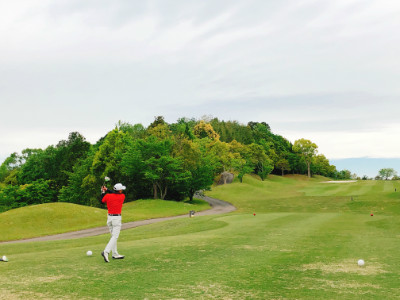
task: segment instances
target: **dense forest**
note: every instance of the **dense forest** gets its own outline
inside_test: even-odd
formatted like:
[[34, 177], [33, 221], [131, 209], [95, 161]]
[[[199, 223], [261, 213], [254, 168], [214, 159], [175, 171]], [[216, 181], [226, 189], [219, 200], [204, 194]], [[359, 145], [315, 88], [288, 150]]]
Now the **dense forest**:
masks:
[[323, 154], [318, 154], [317, 145], [308, 140], [300, 139], [293, 144], [283, 137], [272, 132], [268, 124], [264, 122], [250, 122], [246, 125], [233, 121], [222, 121], [215, 118], [200, 120], [182, 118], [175, 123], [169, 124], [159, 115], [147, 128], [140, 124], [133, 125], [120, 121], [116, 127], [94, 144], [87, 142], [79, 132], [71, 132], [67, 139], [43, 149], [26, 149], [20, 153], [13, 153], [0, 165], [0, 211], [33, 204], [59, 201], [94, 206], [99, 206], [99, 192], [106, 176], [111, 178], [110, 185], [120, 182], [127, 186], [127, 201], [146, 198], [156, 198], [179, 201], [192, 198], [196, 191], [209, 189], [222, 172], [232, 172], [242, 181], [245, 174], [256, 174], [264, 181], [269, 173], [280, 175], [291, 173], [312, 175], [316, 174], [338, 179], [348, 179], [351, 175], [348, 170], [338, 171]]

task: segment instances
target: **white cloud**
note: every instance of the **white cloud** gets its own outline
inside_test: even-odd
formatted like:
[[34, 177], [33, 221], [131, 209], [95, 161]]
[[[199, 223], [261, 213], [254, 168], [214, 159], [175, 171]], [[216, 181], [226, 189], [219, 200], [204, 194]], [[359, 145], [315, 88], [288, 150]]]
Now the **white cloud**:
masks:
[[69, 127], [57, 128], [52, 128], [50, 126], [43, 128], [34, 128], [32, 129], [27, 127], [22, 129], [4, 130], [0, 130], [2, 138], [0, 142], [0, 158], [4, 159], [13, 152], [20, 152], [24, 149], [29, 148], [39, 148], [44, 149], [51, 145], [56, 145], [59, 141], [68, 139], [69, 133], [76, 131], [80, 132], [90, 143], [95, 143], [109, 131], [114, 127], [110, 127], [84, 128], [82, 131], [82, 127], [78, 128]]
[[[398, 37], [400, 2], [389, 0], [342, 0], [326, 2], [321, 0], [283, 1], [117, 1], [43, 0], [43, 1], [0, 2], [0, 101], [2, 113], [0, 124], [4, 142], [0, 150], [5, 153], [36, 145], [37, 140], [53, 143], [67, 135], [68, 130], [105, 132], [121, 119], [134, 123], [150, 123], [155, 115], [164, 115], [170, 122], [181, 116], [196, 117], [206, 114], [211, 114], [222, 119], [237, 119], [242, 122], [263, 121], [271, 124], [274, 132], [286, 133], [293, 138], [307, 138], [308, 133], [331, 157], [378, 156], [398, 155], [390, 150], [395, 144], [393, 128], [399, 128], [397, 118], [400, 71], [400, 41]], [[346, 145], [341, 151], [334, 145]]]
[[340, 131], [327, 133], [317, 131], [303, 132], [301, 137], [299, 136], [298, 132], [292, 131], [282, 131], [281, 134], [286, 137], [292, 142], [300, 138], [304, 138], [311, 140], [319, 146], [318, 151], [330, 159], [340, 159], [352, 157], [388, 158], [392, 158], [399, 157], [400, 142], [398, 139], [398, 135], [400, 128], [400, 124], [392, 124], [394, 125], [381, 130], [376, 130], [367, 132], [363, 131]]

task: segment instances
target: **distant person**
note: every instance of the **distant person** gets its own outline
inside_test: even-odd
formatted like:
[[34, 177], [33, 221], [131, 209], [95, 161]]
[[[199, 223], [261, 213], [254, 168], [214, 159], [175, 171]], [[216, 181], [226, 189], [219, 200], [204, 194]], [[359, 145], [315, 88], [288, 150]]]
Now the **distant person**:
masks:
[[121, 228], [122, 222], [121, 212], [123, 203], [125, 199], [125, 195], [121, 192], [127, 188], [120, 183], [114, 184], [114, 191], [109, 190], [105, 185], [102, 188], [101, 202], [107, 205], [108, 212], [107, 225], [109, 228], [111, 235], [111, 237], [107, 245], [104, 250], [101, 254], [106, 262], [109, 263], [109, 253], [112, 252], [112, 259], [123, 259], [125, 255], [120, 255], [117, 250], [117, 240], [119, 236]]

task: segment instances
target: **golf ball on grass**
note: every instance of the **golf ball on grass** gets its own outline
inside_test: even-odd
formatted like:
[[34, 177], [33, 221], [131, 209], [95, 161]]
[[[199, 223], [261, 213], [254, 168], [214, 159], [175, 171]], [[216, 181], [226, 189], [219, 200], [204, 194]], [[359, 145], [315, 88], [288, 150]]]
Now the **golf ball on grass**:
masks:
[[92, 256], [92, 251], [88, 250], [90, 251], [87, 251], [87, 254], [86, 252], [87, 256]]
[[365, 263], [363, 259], [359, 259], [358, 261], [358, 265], [360, 266], [364, 266]]

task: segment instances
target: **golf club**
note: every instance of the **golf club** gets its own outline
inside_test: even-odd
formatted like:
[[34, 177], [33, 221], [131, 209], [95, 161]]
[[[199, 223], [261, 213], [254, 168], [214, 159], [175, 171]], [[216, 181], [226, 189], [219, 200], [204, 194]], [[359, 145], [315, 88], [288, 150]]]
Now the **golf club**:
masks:
[[102, 185], [102, 187], [105, 186], [106, 182], [110, 181], [110, 178], [106, 176], [104, 179], [104, 181]]
[[103, 186], [104, 186], [106, 182], [110, 181], [110, 178], [106, 176], [104, 179]]

